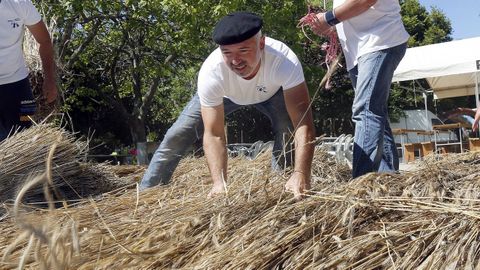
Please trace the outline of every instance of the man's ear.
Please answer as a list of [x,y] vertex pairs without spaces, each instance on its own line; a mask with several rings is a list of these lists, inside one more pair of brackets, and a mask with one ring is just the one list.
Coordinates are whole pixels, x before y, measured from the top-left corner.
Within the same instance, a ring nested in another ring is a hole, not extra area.
[[265,46],[265,36],[262,35],[260,39],[260,49],[262,49],[263,50]]

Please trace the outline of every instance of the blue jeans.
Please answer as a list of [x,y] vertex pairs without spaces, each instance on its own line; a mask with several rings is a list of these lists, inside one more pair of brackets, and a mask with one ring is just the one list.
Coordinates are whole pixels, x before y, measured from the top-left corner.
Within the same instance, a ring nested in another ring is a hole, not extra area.
[[[141,190],[160,184],[168,184],[174,171],[182,157],[192,148],[195,143],[203,137],[203,122],[201,116],[201,107],[198,94],[195,94],[182,112],[177,120],[167,132],[163,140],[153,156],[140,184]],[[274,134],[274,143],[272,155],[272,169],[277,170],[290,166],[293,159],[293,153],[289,145],[288,140],[292,135],[293,129],[291,121],[287,112],[282,89],[280,88],[275,95],[268,100],[257,104],[252,105],[257,109],[268,117],[272,125],[272,129]],[[224,108],[225,116],[239,109],[241,105],[236,104],[227,98],[224,98]]]
[[349,73],[355,91],[355,95],[352,110],[352,116],[355,126],[352,176],[355,178],[370,172],[393,172],[398,171],[399,163],[398,155],[391,128],[389,124],[388,109],[388,100],[392,78],[394,71],[405,54],[406,48],[406,43],[394,47],[370,53],[362,56],[358,59],[358,63]]

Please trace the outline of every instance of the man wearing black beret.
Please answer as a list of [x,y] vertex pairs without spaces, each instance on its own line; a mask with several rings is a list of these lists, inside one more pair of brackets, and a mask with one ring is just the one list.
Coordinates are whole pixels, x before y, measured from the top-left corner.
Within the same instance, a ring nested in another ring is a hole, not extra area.
[[287,190],[292,192],[297,199],[305,190],[310,188],[310,177],[314,146],[313,142],[315,138],[312,115],[309,105],[310,101],[301,65],[295,54],[282,42],[263,36],[261,32],[263,21],[259,16],[248,12],[236,12],[223,17],[214,28],[213,39],[219,46],[204,62],[199,72],[197,92],[174,124],[167,132],[164,139],[154,155],[140,185],[141,190],[161,183],[167,184],[180,159],[203,133],[203,145],[213,182],[209,196],[225,192],[227,177],[227,153],[224,129],[224,116],[242,107],[250,104],[263,113],[270,119],[275,137],[272,158],[272,168],[281,169],[290,164],[288,156],[291,152],[287,146],[292,136],[295,144],[294,171],[285,185]]

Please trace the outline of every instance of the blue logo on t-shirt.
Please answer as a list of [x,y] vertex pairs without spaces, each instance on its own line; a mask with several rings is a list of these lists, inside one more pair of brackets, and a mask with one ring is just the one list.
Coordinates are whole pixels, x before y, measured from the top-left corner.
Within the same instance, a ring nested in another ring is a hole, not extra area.
[[15,28],[20,27],[20,23],[21,19],[19,18],[14,18],[16,19],[11,19],[7,21],[11,24],[12,28]]

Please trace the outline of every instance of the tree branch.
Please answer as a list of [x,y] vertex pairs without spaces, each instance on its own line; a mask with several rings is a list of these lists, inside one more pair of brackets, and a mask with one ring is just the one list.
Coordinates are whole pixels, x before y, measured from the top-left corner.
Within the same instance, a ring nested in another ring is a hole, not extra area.
[[66,69],[70,69],[73,64],[77,59],[82,52],[86,49],[87,45],[94,39],[98,32],[102,23],[101,21],[96,21],[93,26],[91,31],[89,32],[87,36],[76,50],[72,53],[71,57],[67,63],[65,67]]

